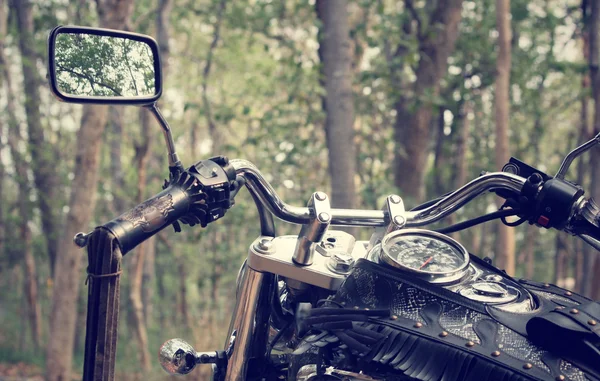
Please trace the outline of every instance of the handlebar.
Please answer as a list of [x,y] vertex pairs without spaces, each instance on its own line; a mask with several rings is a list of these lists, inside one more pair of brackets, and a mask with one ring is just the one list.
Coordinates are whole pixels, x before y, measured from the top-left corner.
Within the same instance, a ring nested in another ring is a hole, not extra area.
[[[242,184],[246,186],[258,206],[262,224],[269,222],[268,232],[272,230],[272,218],[266,218],[265,209],[275,217],[289,223],[307,225],[315,218],[313,208],[293,206],[285,203],[278,195],[256,166],[249,161],[241,159],[228,160],[222,157],[201,161],[186,170],[175,174],[160,193],[101,227],[110,230],[115,236],[124,254],[171,223],[179,232],[179,223],[204,226],[222,217],[234,203],[233,199]],[[506,198],[525,199],[529,221],[544,227],[564,230],[575,235],[586,235],[600,241],[600,209],[593,201],[584,199],[582,189],[561,179],[551,179],[545,182],[532,182],[533,175],[527,178],[509,172],[493,172],[484,174],[444,197],[434,204],[419,210],[404,212],[407,227],[421,227],[438,221],[454,212],[485,192],[493,191]],[[390,225],[390,214],[384,210],[330,209],[330,225],[343,226],[381,227]],[[87,236],[80,233],[75,238],[75,243],[83,248],[87,242]]]
[[[419,227],[433,223],[447,216],[478,196],[488,191],[502,190],[520,193],[527,179],[514,174],[502,172],[494,172],[485,174],[473,180],[433,205],[422,210],[411,212],[406,212],[406,227]],[[245,178],[247,188],[274,216],[288,223],[305,224],[309,222],[311,217],[311,210],[306,207],[298,207],[287,204],[280,198],[255,165],[247,160],[237,159],[230,161],[230,165],[235,169],[237,174]],[[388,225],[390,221],[388,213],[382,210],[369,210],[331,209],[331,225],[344,226],[362,226],[375,227]]]

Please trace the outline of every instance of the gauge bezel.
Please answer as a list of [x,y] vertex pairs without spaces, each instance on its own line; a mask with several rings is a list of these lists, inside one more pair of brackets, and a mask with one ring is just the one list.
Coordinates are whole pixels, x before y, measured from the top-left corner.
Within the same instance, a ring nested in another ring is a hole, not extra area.
[[[386,264],[412,274],[431,283],[443,284],[456,282],[464,277],[468,272],[470,261],[469,253],[460,243],[450,237],[443,234],[428,230],[422,229],[404,229],[391,232],[384,237],[381,242],[381,248],[379,251],[379,260]],[[404,265],[393,258],[388,249],[399,240],[405,237],[415,237],[413,236],[424,237],[444,242],[452,247],[463,256],[463,264],[458,268],[454,270],[446,272],[436,272],[414,269]]]

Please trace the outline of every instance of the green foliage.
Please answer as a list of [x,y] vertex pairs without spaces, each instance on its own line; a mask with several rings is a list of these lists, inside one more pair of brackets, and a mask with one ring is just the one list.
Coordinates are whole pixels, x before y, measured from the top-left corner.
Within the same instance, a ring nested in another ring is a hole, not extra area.
[[[171,12],[170,51],[160,105],[174,132],[178,152],[185,165],[218,154],[252,160],[284,199],[292,205],[304,205],[313,191],[329,189],[320,67],[317,36],[319,25],[311,1],[240,0],[227,2],[217,42],[212,49],[219,0],[197,1],[175,1]],[[358,0],[349,2],[353,58],[357,177],[361,208],[380,209],[386,194],[397,193],[393,179],[395,105],[400,101],[413,105],[428,104],[436,111],[432,127],[442,144],[436,168],[433,141],[426,183],[429,198],[455,188],[457,144],[467,119],[470,127],[466,145],[467,180],[477,177],[482,170],[494,171],[494,90],[496,47],[494,0],[464,0],[457,47],[448,60],[449,68],[439,95],[427,90],[417,97],[413,86],[419,62],[422,58],[413,15],[404,8],[403,2]],[[581,99],[590,95],[580,84],[588,68],[582,56],[579,39],[580,13],[574,0],[512,0],[513,45],[511,76],[511,154],[552,174],[577,137]],[[187,335],[198,342],[198,351],[223,346],[221,334],[234,300],[237,271],[253,238],[259,234],[256,211],[248,194],[242,191],[224,219],[204,229],[184,227],[184,233],[176,234],[168,227],[157,241],[154,277],[144,281],[153,307],[148,314],[149,344],[153,352],[166,338]],[[120,214],[115,200],[123,200],[127,208],[134,205],[138,174],[134,162],[136,142],[140,141],[139,114],[135,107],[123,109],[123,134],[116,136],[113,129],[107,129],[102,154],[97,206],[90,229]],[[20,218],[15,209],[18,189],[7,148],[0,148],[0,158],[8,171],[0,201],[8,205],[6,222],[7,240],[0,258],[0,286],[9,291],[0,295],[0,343],[16,342],[19,332],[30,329],[19,318],[22,283],[20,247],[15,233]],[[123,65],[122,46],[98,44],[75,37],[65,47],[62,64],[86,69],[64,84],[70,91],[91,92],[90,75],[122,93],[128,72],[112,75],[105,68]],[[44,87],[42,95],[47,136],[62,152],[56,167],[63,195],[68,195],[73,174],[76,131],[81,119],[81,106],[58,103]],[[76,16],[85,25],[95,25],[97,18],[91,2],[35,1],[36,46],[42,58],[48,30],[56,24],[67,24]],[[158,192],[167,173],[165,149],[159,129],[153,128],[146,197]],[[555,233],[542,230],[535,245],[535,279],[548,281],[553,277]],[[46,301],[52,290],[38,210],[34,211],[32,226],[41,298]],[[127,318],[131,308],[123,297],[118,367],[132,369],[137,361],[136,343]],[[488,224],[460,233],[460,241],[482,256],[493,256],[494,224]],[[155,0],[137,1],[131,30],[156,35]],[[483,197],[456,215],[459,221],[496,209],[493,197]],[[25,348],[0,346],[0,361],[15,361],[32,357],[28,340]],[[20,78],[15,32],[11,28],[5,47],[15,78]],[[435,33],[427,18],[426,2],[414,2],[423,28]],[[193,328],[181,320],[182,277]],[[121,160],[124,184],[120,184],[112,171],[114,160]],[[525,247],[525,228],[518,228],[517,254]],[[276,225],[280,234],[297,234],[299,227]],[[121,157],[113,157],[110,144],[117,138],[121,145]],[[66,196],[54,203],[64,219]],[[90,54],[84,55],[68,46],[83,44]],[[20,123],[24,123],[22,99],[18,99]],[[204,75],[210,50],[212,55],[209,75]],[[128,275],[124,275],[122,295],[127,295]],[[517,275],[524,275],[524,263],[518,263]],[[44,301],[42,314],[47,317],[50,306]],[[41,59],[38,63],[42,77],[46,72]],[[6,121],[0,112],[0,127]],[[361,237],[368,238],[369,232],[366,228]],[[75,360],[80,365],[81,350]],[[0,109],[6,107],[0,96]]]

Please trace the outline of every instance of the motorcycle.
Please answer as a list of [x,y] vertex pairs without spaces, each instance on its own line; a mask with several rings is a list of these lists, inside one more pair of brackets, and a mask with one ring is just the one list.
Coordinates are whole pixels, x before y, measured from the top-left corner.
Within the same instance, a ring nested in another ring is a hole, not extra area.
[[[163,89],[158,44],[149,36],[106,29],[64,26],[55,28],[49,36],[49,78],[52,91],[63,102],[134,105],[148,108],[162,127],[168,152],[169,174],[161,192],[118,217],[86,234],[80,233],[73,239],[78,246],[87,247],[89,283],[84,372],[84,380],[114,380],[121,257],[145,240],[171,225],[178,233],[184,225],[204,227],[221,218],[234,206],[237,193],[245,187],[252,196],[259,214],[261,235],[252,242],[237,278],[237,298],[224,349],[198,352],[180,338],[167,341],[160,349],[159,361],[169,374],[187,374],[200,364],[211,364],[214,380],[447,380],[575,380],[600,381],[600,304],[556,285],[512,278],[489,261],[473,255],[448,234],[496,218],[511,226],[526,222],[542,228],[560,230],[578,237],[600,251],[600,206],[591,198],[587,198],[582,187],[564,178],[573,160],[600,143],[600,134],[568,154],[553,177],[514,158],[499,172],[486,172],[453,192],[408,210],[399,195],[389,195],[381,210],[333,209],[325,192],[313,192],[305,208],[286,204],[257,168],[250,161],[219,156],[197,162],[186,169],[177,156],[170,128],[156,105]],[[426,228],[490,190],[506,200],[505,206],[496,212],[434,231]],[[276,236],[274,218],[302,226],[297,236]],[[329,229],[336,226],[374,228],[370,241],[361,241],[345,231]],[[507,216],[518,216],[517,224],[506,220]]]

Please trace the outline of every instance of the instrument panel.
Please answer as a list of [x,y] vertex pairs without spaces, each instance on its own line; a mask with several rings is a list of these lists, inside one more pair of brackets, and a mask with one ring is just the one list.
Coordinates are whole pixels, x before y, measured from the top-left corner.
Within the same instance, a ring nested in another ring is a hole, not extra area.
[[380,243],[373,248],[367,257],[375,261],[434,284],[438,285],[472,300],[486,304],[497,305],[500,309],[524,311],[532,310],[535,306],[529,293],[507,278],[471,261],[468,251],[458,242],[452,238],[443,234],[423,229],[401,229],[387,234]]

